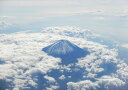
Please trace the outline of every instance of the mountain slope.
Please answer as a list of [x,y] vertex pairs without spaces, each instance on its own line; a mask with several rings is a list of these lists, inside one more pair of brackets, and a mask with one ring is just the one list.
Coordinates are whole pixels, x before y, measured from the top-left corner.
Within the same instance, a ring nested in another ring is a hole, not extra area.
[[63,61],[66,60],[64,61],[69,60],[67,61],[72,60],[70,63],[73,63],[73,59],[75,62],[77,58],[83,57],[88,54],[88,52],[80,48],[69,41],[67,40],[58,40],[57,42],[53,43],[53,44],[46,47],[42,49],[44,51],[48,54],[52,56],[61,58]]

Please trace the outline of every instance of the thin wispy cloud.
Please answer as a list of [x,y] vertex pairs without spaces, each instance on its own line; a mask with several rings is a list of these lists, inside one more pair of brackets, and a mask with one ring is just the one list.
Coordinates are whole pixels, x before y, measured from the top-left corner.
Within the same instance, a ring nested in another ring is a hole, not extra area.
[[[40,0],[26,0],[28,1],[22,0],[7,0],[3,1],[0,1],[0,7],[1,7],[6,10],[10,10],[12,8],[14,12],[11,13],[17,14],[17,12],[15,11],[19,10],[26,11],[27,8],[30,11],[28,12],[32,12],[32,10],[34,10],[39,11],[35,13],[44,12],[44,13],[40,15],[46,14],[50,14],[43,11],[45,10],[42,9],[48,10],[46,11],[57,13],[56,11],[61,12],[57,10],[60,10],[64,12],[68,11],[70,10],[72,15],[73,10],[74,11],[76,11],[73,13],[86,13],[87,11],[91,11],[89,12],[88,13],[100,11],[101,12],[104,14],[108,14],[117,15],[124,14],[124,15],[128,14],[128,7],[127,5],[128,1],[124,0],[98,0],[94,1],[90,0],[78,0],[80,1],[76,0],[72,1],[73,0],[46,0],[48,1]],[[23,14],[25,13],[24,11]]]
[[[78,22],[79,20],[80,22],[80,24],[86,27],[99,31],[99,32],[108,33],[111,35],[116,34],[117,36],[115,37],[120,38],[124,37],[123,38],[123,39],[127,37],[126,32],[127,34],[127,28],[128,18],[127,20],[128,14],[128,1],[126,0],[83,0],[46,0],[48,1],[42,0],[0,0],[0,17],[9,16],[8,18],[10,18],[10,22],[13,22],[19,24],[28,24],[36,22],[43,21],[46,23],[45,20],[47,21],[47,20],[51,19],[52,24],[56,22],[61,20],[61,24],[63,22],[68,23],[64,21],[67,20],[72,19],[70,23],[73,24]],[[58,17],[63,17],[60,19],[58,19]],[[64,19],[64,17],[69,17],[66,19]],[[10,16],[14,16],[13,18]],[[79,25],[77,24],[76,24],[74,25]],[[122,35],[119,34],[122,33]],[[56,17],[56,21],[55,19]]]
[[0,5],[3,6],[15,6],[13,7],[18,6],[28,6],[26,7],[33,6],[58,6],[71,5],[76,5],[79,3],[76,1],[72,1],[74,2],[66,0],[62,1],[58,0],[51,0],[53,1],[49,0],[45,1],[46,0],[38,0],[34,1],[36,0],[30,0],[32,1],[28,0],[27,1],[21,0],[17,1],[19,0],[13,0],[11,1],[0,1]]
[[128,44],[122,44],[121,46],[125,48],[128,48]]

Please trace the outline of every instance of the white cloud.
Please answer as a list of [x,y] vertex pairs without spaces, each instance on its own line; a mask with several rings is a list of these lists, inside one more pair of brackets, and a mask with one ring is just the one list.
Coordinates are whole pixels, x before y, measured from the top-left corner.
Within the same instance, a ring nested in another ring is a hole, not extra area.
[[46,88],[46,90],[55,90],[59,88],[59,86],[52,85],[52,86]]
[[68,87],[68,90],[76,90],[74,89],[78,90],[82,90],[91,89],[96,89],[98,86],[99,85],[92,82],[89,80],[85,80],[83,81],[78,82],[74,83],[76,82],[71,82],[67,83]]
[[65,75],[61,75],[59,78],[59,79],[64,80],[66,78]]
[[118,78],[108,76],[104,76],[100,78],[97,83],[104,85],[105,89],[110,89],[111,90],[112,88],[117,89],[120,87],[123,87],[125,84],[126,83]]
[[128,44],[122,44],[121,47],[128,48]]
[[11,16],[9,16],[0,16],[0,18],[7,18]]
[[[78,38],[79,36],[75,37],[74,35],[73,37],[66,35],[62,35],[51,33],[14,33],[12,34],[0,34],[0,60],[5,62],[2,64],[0,64],[0,75],[0,79],[3,80],[7,80],[13,83],[14,83],[14,85],[13,89],[19,89],[28,88],[28,84],[34,87],[37,87],[36,76],[33,80],[32,75],[33,75],[37,73],[45,74],[47,76],[43,77],[51,82],[55,82],[58,83],[56,79],[53,77],[47,75],[47,73],[55,69],[62,71],[72,72],[74,70],[70,68],[72,67],[72,65],[66,66],[60,65],[61,60],[59,58],[55,58],[51,56],[48,56],[45,52],[41,51],[43,47],[45,47],[51,44],[57,40],[64,39],[66,39],[74,43],[80,47],[83,48],[87,48],[90,53],[89,55],[85,57],[78,60],[78,63],[76,63],[76,66],[85,70],[86,74],[83,75],[83,80],[78,82],[73,82],[69,81],[67,84],[69,90],[73,88],[81,88],[85,89],[90,88],[98,88],[102,82],[109,86],[110,85],[122,86],[122,85],[126,84],[128,76],[128,66],[122,61],[116,58],[117,56],[117,51],[113,49],[107,49],[105,45],[101,45],[97,43],[90,41],[88,41],[82,38]],[[100,66],[107,63],[111,63],[115,65],[117,69],[106,77],[102,74],[101,77],[97,78],[98,74],[105,71],[105,68]],[[56,88],[59,86],[51,84],[47,89]],[[62,77],[57,77],[64,80],[68,77],[73,78],[70,76],[60,76]],[[96,79],[98,81],[93,81],[95,82],[85,79],[88,78]],[[61,28],[64,29],[65,32],[65,28]],[[76,28],[71,28],[74,29]]]
[[51,83],[53,83],[57,81],[52,77],[50,77],[46,75],[46,76],[43,77],[46,79]]
[[72,37],[85,38],[83,39],[92,38],[99,37],[99,35],[97,34],[92,33],[91,31],[86,29],[82,29],[78,27],[68,26],[63,26],[59,27],[55,26],[57,27],[51,27],[43,28],[42,33],[48,33],[60,35]]
[[8,28],[12,26],[12,25],[4,21],[0,21],[0,30],[3,30]]

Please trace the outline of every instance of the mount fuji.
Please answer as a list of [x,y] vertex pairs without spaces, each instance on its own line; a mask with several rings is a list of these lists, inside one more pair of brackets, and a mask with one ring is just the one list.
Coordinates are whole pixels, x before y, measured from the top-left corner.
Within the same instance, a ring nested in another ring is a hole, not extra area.
[[58,41],[42,49],[42,51],[46,52],[48,55],[55,57],[61,58],[62,59],[62,63],[65,64],[73,63],[77,61],[76,59],[82,57],[86,56],[88,53],[88,51],[86,51],[83,49],[82,49],[74,44],[67,40],[58,40]]

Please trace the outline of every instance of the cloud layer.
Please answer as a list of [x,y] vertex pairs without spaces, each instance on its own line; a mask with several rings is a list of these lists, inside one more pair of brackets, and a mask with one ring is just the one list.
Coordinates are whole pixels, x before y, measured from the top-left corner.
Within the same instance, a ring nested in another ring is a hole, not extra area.
[[[50,33],[14,33],[12,34],[1,34],[0,37],[0,82],[2,85],[0,88],[4,89],[6,88],[10,88],[15,90],[22,89],[29,89],[33,88],[35,89],[39,89],[40,84],[46,87],[42,87],[42,88],[47,90],[51,89],[53,90],[57,89],[61,87],[58,80],[62,81],[65,80],[69,80],[66,84],[68,90],[77,89],[108,89],[112,90],[114,88],[120,88],[127,89],[128,68],[127,64],[125,63],[121,60],[117,58],[117,51],[114,49],[108,49],[107,46],[96,43],[85,39],[81,38],[75,36],[73,37],[66,35],[62,35]],[[43,47],[45,47],[53,43],[57,40],[61,40],[59,39],[64,39],[68,40],[82,48],[88,49],[89,53],[91,54],[86,57],[78,59],[78,62],[74,65],[70,65],[64,66],[60,64],[61,60],[62,59],[51,57],[53,56],[48,56],[45,52],[41,51]],[[79,81],[70,81],[70,78],[72,78],[72,76],[68,75],[67,76],[63,74],[59,77],[50,76],[49,72],[50,73],[55,70],[57,70],[60,72],[67,72],[72,73],[83,70],[82,75],[82,76]],[[41,80],[43,81],[38,81]]]

